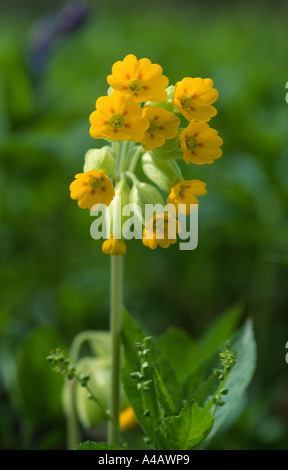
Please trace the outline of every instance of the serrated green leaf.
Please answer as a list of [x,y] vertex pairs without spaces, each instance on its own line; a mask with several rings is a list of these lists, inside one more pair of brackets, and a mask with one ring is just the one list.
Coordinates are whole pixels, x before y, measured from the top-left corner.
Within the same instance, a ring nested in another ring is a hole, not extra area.
[[123,450],[123,448],[117,446],[112,444],[113,445],[109,445],[105,443],[101,442],[99,443],[91,441],[85,441],[77,446],[75,449],[76,450]]
[[213,422],[213,417],[210,413],[199,407],[197,403],[191,400],[181,411],[179,415],[166,418],[163,420],[157,430],[159,437],[159,441],[161,446],[161,450],[191,450],[200,444],[205,438],[211,429]]

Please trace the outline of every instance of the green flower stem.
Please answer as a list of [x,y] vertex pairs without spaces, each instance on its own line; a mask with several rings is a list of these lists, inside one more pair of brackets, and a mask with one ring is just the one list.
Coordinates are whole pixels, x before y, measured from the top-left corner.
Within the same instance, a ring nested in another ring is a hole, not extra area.
[[139,157],[140,157],[141,153],[145,152],[142,146],[139,146],[136,150],[136,151],[131,161],[128,171],[133,173],[137,165]]
[[130,143],[129,141],[125,141],[123,144],[121,156],[121,159],[119,168],[120,172],[124,170],[126,163],[127,156],[129,153]]
[[[119,432],[118,428],[120,407],[120,370],[121,364],[120,360],[121,352],[121,337],[123,290],[123,257],[119,256],[111,255],[111,288],[110,311],[110,326],[112,347],[111,352],[112,356],[111,361],[111,383],[109,408],[111,416],[111,422],[108,423],[108,444],[118,444]],[[117,426],[112,424],[117,422]]]

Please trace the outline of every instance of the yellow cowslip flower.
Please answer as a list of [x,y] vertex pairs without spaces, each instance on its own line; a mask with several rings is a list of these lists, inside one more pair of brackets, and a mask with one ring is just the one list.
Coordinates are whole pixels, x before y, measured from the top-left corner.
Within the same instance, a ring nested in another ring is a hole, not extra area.
[[223,141],[216,130],[211,128],[206,122],[198,122],[190,122],[187,128],[182,131],[180,135],[180,143],[183,153],[183,158],[187,164],[192,163],[200,165],[203,164],[211,164],[216,159],[222,157],[222,151],[219,147],[223,144]]
[[103,253],[113,255],[124,255],[126,252],[126,245],[123,240],[110,238],[110,239],[105,240],[102,245],[102,249]]
[[174,107],[188,120],[208,121],[218,113],[215,107],[210,105],[218,99],[218,91],[213,86],[213,81],[208,78],[204,79],[200,78],[194,78],[186,77],[181,81],[177,82],[175,86],[174,96],[172,102]]
[[172,244],[176,243],[177,239],[177,235],[176,234],[180,232],[179,225],[177,219],[168,213],[160,213],[154,215],[150,221],[148,222],[143,230],[143,244],[148,247],[154,250],[158,245],[163,248],[168,248]]
[[129,406],[121,412],[119,418],[119,424],[121,431],[126,432],[132,429],[138,425],[139,423],[137,418],[132,407],[130,406]]
[[174,113],[170,112],[163,108],[159,106],[155,107],[151,105],[146,105],[143,109],[143,114],[149,122],[150,126],[145,132],[144,137],[141,143],[144,149],[148,151],[163,145],[166,139],[172,139],[176,137],[178,132],[178,128],[180,124],[180,120]]
[[198,200],[196,196],[201,196],[207,194],[206,185],[204,182],[194,179],[196,180],[191,180],[181,181],[172,187],[169,195],[167,201],[168,204],[174,204],[176,208],[178,214],[178,204],[186,205],[184,212],[188,215],[190,214],[190,204],[198,204]]
[[131,96],[122,93],[118,91],[114,91],[108,96],[103,96],[97,99],[96,104],[96,110],[92,112],[89,118],[91,126],[90,127],[90,135],[94,138],[104,138],[123,141],[129,140],[133,142],[139,142],[143,139],[144,133],[149,126],[149,122],[142,114],[142,109]]
[[93,205],[98,204],[104,204],[108,207],[114,196],[114,189],[113,185],[111,181],[105,172],[101,170],[95,170],[93,171],[89,171],[84,173],[80,173],[75,176],[75,180],[70,184],[71,198],[74,200],[78,200],[78,204],[80,208],[87,208],[91,209]]
[[168,85],[169,81],[167,77],[163,75],[163,71],[161,66],[157,64],[152,64],[150,59],[144,58],[137,60],[136,55],[130,54],[125,57],[123,61],[116,61],[112,67],[112,75],[107,76],[107,81],[111,88],[128,94],[133,96],[136,102],[155,101],[159,102],[164,101],[167,96],[165,89]]

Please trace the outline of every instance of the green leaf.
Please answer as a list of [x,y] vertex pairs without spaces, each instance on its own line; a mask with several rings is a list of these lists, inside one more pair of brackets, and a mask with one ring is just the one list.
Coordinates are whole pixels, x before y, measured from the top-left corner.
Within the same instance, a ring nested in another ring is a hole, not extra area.
[[213,417],[210,413],[199,407],[197,403],[191,400],[181,411],[179,415],[165,418],[161,423],[157,430],[162,451],[163,450],[191,450],[200,444],[205,438],[209,432],[213,424]]
[[195,370],[199,369],[199,365],[214,353],[227,341],[235,330],[242,312],[242,306],[236,305],[222,314],[202,336],[198,341],[194,340],[187,332],[180,328],[173,327],[169,329],[159,338],[157,343],[167,357],[176,373],[178,379],[181,380],[190,375]]
[[[134,410],[137,419],[147,435],[154,441],[158,439],[155,434],[155,430],[160,418],[157,402],[157,398],[154,386],[152,386],[150,392],[142,392],[137,389],[137,381],[131,377],[131,373],[139,371],[140,365],[140,358],[139,358],[135,343],[142,343],[144,339],[147,335],[137,326],[129,315],[127,311],[123,310],[123,335],[124,357],[124,361],[122,369],[122,382],[126,395]],[[151,370],[150,368],[147,376],[147,380],[152,379]],[[145,416],[145,412],[148,408],[150,416]]]
[[236,363],[229,374],[225,386],[229,391],[228,395],[225,396],[225,405],[221,407],[217,408],[214,418],[214,425],[208,440],[210,441],[213,437],[226,422],[228,418],[232,415],[240,404],[244,394],[253,376],[256,365],[256,345],[254,337],[252,321],[248,320],[238,332],[234,336],[230,342],[233,350],[237,355]]
[[158,345],[166,355],[176,373],[178,379],[180,380],[184,377],[191,372],[191,366],[193,363],[195,357],[198,357],[199,353],[199,348],[196,341],[186,332],[182,329],[177,327],[170,327],[158,340]]
[[164,417],[165,416],[170,416],[176,413],[174,402],[173,404],[173,399],[170,395],[163,381],[161,376],[158,371],[156,367],[154,367],[154,382],[158,401],[163,410]]
[[76,450],[123,450],[123,448],[117,446],[112,444],[113,445],[109,445],[105,443],[101,442],[99,443],[91,441],[85,441],[77,446],[75,449]]
[[[156,430],[164,414],[172,411],[174,407],[171,403],[175,402],[175,407],[179,410],[181,404],[179,390],[179,385],[173,370],[167,358],[157,346],[153,339],[151,341],[151,351],[147,361],[149,365],[145,372],[145,380],[152,380],[148,391],[144,391],[137,389],[137,380],[131,377],[131,373],[136,372],[140,370],[140,358],[135,343],[142,343],[147,334],[139,328],[128,313],[129,312],[123,311],[123,333],[124,361],[122,371],[122,379],[124,390],[129,401],[134,410],[136,416],[145,433],[149,436],[153,443],[157,446],[158,437]],[[149,416],[147,416],[147,410],[149,410]]]
[[199,347],[201,351],[206,356],[212,352],[216,350],[223,345],[235,330],[239,322],[241,316],[243,312],[243,306],[237,304],[226,311],[219,317],[201,337],[199,343]]

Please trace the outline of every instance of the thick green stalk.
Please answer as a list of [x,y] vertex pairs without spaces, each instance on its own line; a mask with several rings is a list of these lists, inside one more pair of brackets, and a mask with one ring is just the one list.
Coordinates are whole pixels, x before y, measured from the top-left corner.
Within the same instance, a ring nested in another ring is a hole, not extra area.
[[119,433],[118,429],[120,406],[120,373],[121,363],[120,359],[121,353],[121,339],[122,317],[123,295],[123,256],[111,255],[111,279],[110,320],[111,344],[111,376],[110,399],[109,408],[111,415],[111,422],[108,423],[108,443],[118,444]]

